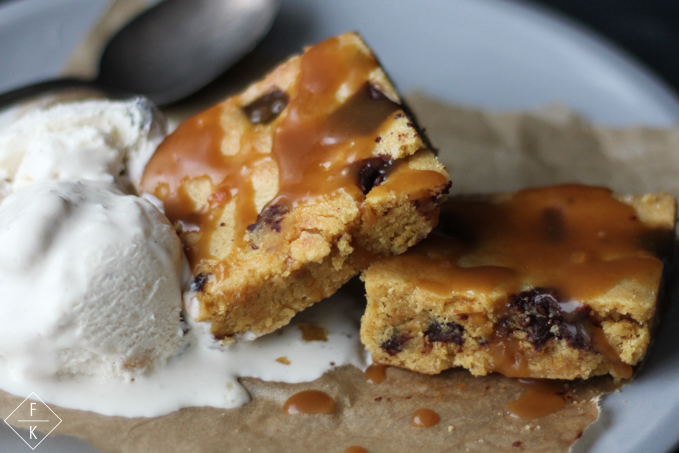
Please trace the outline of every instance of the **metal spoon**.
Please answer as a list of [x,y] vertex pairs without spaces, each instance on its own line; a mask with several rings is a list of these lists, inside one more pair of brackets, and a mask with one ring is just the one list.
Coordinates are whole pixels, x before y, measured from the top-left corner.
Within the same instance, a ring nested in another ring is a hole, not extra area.
[[96,79],[60,78],[40,82],[0,94],[0,108],[28,97],[61,88],[88,87],[102,90],[114,96],[144,95],[158,105],[165,105],[183,98],[203,87],[252,50],[269,30],[279,9],[279,0],[165,0],[148,9],[134,19],[113,36],[103,52],[99,66],[99,74]]

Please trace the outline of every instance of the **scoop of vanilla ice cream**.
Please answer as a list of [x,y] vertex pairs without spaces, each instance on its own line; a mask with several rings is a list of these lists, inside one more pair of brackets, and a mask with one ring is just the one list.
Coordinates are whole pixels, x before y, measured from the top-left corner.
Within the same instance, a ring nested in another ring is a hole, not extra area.
[[37,183],[9,195],[0,206],[0,319],[4,320],[0,334],[0,357],[20,376],[42,377],[69,374],[99,375],[132,378],[151,369],[181,351],[184,345],[181,315],[182,290],[189,273],[179,239],[169,221],[149,202],[139,197],[124,194],[112,184],[103,182],[57,180]]
[[58,104],[49,108],[31,111],[0,131],[0,178],[12,186],[4,192],[10,192],[40,181],[59,179],[84,179],[109,182],[117,181],[123,187],[128,188],[140,180],[145,165],[166,133],[166,123],[159,113],[146,99],[138,98],[128,101],[95,100]]

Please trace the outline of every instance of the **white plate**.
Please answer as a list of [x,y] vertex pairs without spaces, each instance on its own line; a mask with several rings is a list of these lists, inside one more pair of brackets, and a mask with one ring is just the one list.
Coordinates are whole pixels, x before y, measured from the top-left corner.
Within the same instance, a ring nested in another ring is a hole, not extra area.
[[[502,110],[516,110],[533,108],[557,101],[575,108],[599,123],[614,125],[644,124],[662,127],[679,123],[679,103],[672,92],[631,58],[586,30],[550,13],[522,4],[498,0],[340,0],[332,1],[304,0],[284,0],[280,16],[260,51],[270,60],[280,59],[299,51],[300,47],[349,30],[361,31],[402,92],[419,90],[456,103]],[[669,451],[679,440],[679,351],[679,330],[664,329],[660,336],[647,365],[634,383],[604,401],[602,419],[586,434],[587,440],[579,446],[593,452]],[[0,90],[58,73],[69,54],[104,10],[109,0],[17,0],[0,4]],[[52,434],[39,448],[43,452],[89,452],[96,451],[81,441]],[[30,451],[6,426],[0,428],[0,452]],[[679,322],[679,305],[666,319],[665,327],[671,328]]]

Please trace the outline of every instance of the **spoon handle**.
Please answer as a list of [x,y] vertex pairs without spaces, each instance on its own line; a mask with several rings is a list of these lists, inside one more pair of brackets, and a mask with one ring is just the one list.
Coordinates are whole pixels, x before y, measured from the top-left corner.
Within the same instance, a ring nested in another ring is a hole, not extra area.
[[24,99],[40,94],[55,90],[70,88],[85,88],[102,89],[95,81],[76,78],[59,78],[57,79],[52,79],[39,82],[11,90],[0,94],[0,108],[2,108]]

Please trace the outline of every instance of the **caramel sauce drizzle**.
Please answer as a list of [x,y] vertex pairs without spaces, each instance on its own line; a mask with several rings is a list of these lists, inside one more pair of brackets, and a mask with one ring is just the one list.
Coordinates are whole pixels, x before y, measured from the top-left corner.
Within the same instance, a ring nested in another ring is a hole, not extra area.
[[[518,192],[508,201],[501,203],[453,199],[445,211],[443,225],[457,225],[458,233],[453,236],[462,238],[477,259],[515,272],[524,285],[557,289],[565,300],[585,301],[602,295],[623,280],[632,279],[647,287],[654,286],[662,270],[662,261],[650,250],[644,247],[643,238],[648,235],[650,229],[637,218],[634,208],[614,198],[609,189],[576,185],[562,185],[538,189],[529,189]],[[489,283],[490,274],[481,270]]]
[[[356,182],[359,168],[352,168],[352,164],[371,157],[375,144],[375,138],[381,130],[388,128],[400,106],[383,96],[375,98],[368,83],[370,73],[378,67],[374,56],[365,54],[355,47],[340,48],[340,41],[333,38],[311,48],[303,55],[297,95],[290,102],[287,114],[280,124],[274,137],[272,152],[279,166],[279,194],[271,203],[282,201],[290,207],[339,190],[347,191],[357,199],[362,198]],[[354,94],[347,100],[337,99],[340,89]]]
[[[224,130],[232,126],[224,122],[236,115],[241,102],[239,97],[232,98],[184,122],[161,144],[145,169],[141,189],[156,196],[164,202],[167,217],[179,228],[194,275],[217,263],[225,269],[217,271],[217,278],[223,278],[237,259],[236,254],[249,244],[247,227],[259,221],[251,177],[256,168],[273,162],[278,166],[278,192],[262,210],[281,203],[289,208],[341,191],[349,194],[360,203],[365,197],[356,181],[363,160],[371,158],[381,132],[388,129],[401,111],[400,105],[392,101],[368,81],[371,73],[380,67],[377,60],[354,45],[343,45],[339,39],[333,38],[308,49],[300,58],[301,71],[294,86],[286,93],[276,87],[240,111],[246,124],[238,151],[223,149]],[[229,256],[214,256],[210,249],[212,235],[219,227],[224,207],[235,199],[235,222],[234,243]],[[211,192],[207,204],[197,207],[187,191],[189,186],[197,182],[210,182]],[[425,180],[447,182],[445,177],[439,173],[410,170],[412,180],[423,184]],[[272,148],[270,153],[259,150],[254,145],[263,135],[268,135]],[[252,123],[253,114],[258,121]]]
[[411,425],[415,427],[422,428],[429,428],[439,423],[440,419],[437,413],[432,410],[426,408],[422,408],[417,410],[412,414],[411,421]]
[[335,402],[330,396],[323,392],[318,390],[306,390],[293,395],[287,399],[282,408],[283,412],[287,414],[333,414],[335,411]]
[[559,381],[541,380],[527,380],[521,379],[519,383],[523,389],[523,391],[519,398],[504,405],[504,409],[513,417],[524,419],[534,419],[555,413],[562,409],[566,404],[564,387],[563,383]]
[[387,365],[377,363],[369,365],[364,374],[365,378],[368,383],[373,384],[380,384],[386,380],[386,371]]
[[368,450],[360,446],[350,446],[344,450],[344,453],[368,453]]
[[[656,234],[638,219],[634,208],[616,199],[608,189],[575,185],[563,185],[545,188],[522,190],[500,204],[486,199],[454,198],[443,208],[440,228],[447,236],[434,236],[399,259],[407,269],[415,269],[413,277],[419,287],[440,295],[463,294],[497,295],[499,303],[505,304],[502,294],[516,294],[528,288],[544,287],[556,290],[564,301],[586,302],[606,293],[623,280],[635,280],[642,286],[654,288],[662,274],[663,264],[649,238]],[[495,362],[495,370],[511,377],[531,377],[527,363],[514,338],[495,334],[489,346]],[[585,328],[591,338],[591,346],[609,361],[621,377],[629,377],[633,371],[630,365],[623,363],[600,329],[587,321]]]
[[[178,226],[181,233],[189,233],[183,237],[186,253],[195,275],[200,265],[212,258],[209,248],[212,233],[218,228],[223,207],[235,197],[236,203],[235,246],[243,246],[247,226],[256,222],[258,213],[254,201],[254,189],[250,178],[254,169],[272,158],[268,155],[260,153],[252,146],[254,131],[246,131],[241,138],[241,150],[232,156],[223,155],[221,147],[224,134],[221,124],[223,106],[218,105],[180,124],[176,131],[167,137],[161,144],[145,169],[142,185],[143,190],[153,194],[163,201],[166,216]],[[186,191],[186,182],[206,178],[211,182],[214,188],[207,201],[207,206],[196,206]]]

